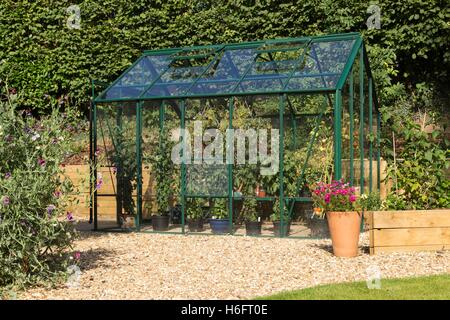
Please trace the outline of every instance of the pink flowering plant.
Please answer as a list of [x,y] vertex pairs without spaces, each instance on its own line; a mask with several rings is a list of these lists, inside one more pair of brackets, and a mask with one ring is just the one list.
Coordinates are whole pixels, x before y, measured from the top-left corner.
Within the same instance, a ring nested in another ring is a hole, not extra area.
[[355,188],[350,186],[349,183],[342,181],[333,181],[329,184],[320,182],[313,186],[312,196],[314,203],[315,208],[319,208],[322,215],[327,212],[336,211],[357,211],[359,207],[357,196],[355,194]]
[[0,97],[0,298],[2,289],[8,286],[21,286],[33,285],[65,276],[72,243],[75,234],[72,214],[65,209],[70,206],[73,192],[73,184],[66,177],[61,165],[67,157],[73,153],[73,135],[67,127],[77,119],[68,110],[64,118],[59,110],[55,108],[51,114],[33,118],[30,112],[22,112],[17,102],[18,98],[6,94]]

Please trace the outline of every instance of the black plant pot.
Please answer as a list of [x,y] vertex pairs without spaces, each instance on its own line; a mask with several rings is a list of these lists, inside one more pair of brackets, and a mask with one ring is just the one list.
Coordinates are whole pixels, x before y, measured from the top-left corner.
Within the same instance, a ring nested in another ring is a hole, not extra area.
[[[274,221],[273,223],[273,227],[274,235],[278,237],[281,235],[281,222],[279,221]],[[283,221],[283,235],[284,237],[289,235],[290,231],[291,224],[290,220],[289,222]]]
[[249,222],[245,222],[246,231],[246,235],[250,236],[254,236],[261,235],[261,222],[255,221],[247,221]]
[[202,232],[204,229],[204,223],[203,219],[189,219],[188,222],[188,228],[190,232]]
[[153,215],[152,218],[152,226],[154,231],[167,231],[169,226],[169,216],[165,215]]
[[310,221],[308,221],[308,227],[310,228],[311,232],[311,237],[320,238],[330,238],[330,235],[327,220],[325,219],[310,219]]

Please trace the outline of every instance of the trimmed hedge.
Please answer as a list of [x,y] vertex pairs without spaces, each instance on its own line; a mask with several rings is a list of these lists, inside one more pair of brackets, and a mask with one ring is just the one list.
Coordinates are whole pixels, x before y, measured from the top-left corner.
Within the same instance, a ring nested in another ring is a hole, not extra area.
[[[90,79],[112,81],[145,49],[251,40],[356,31],[362,32],[370,46],[378,85],[390,86],[390,76],[398,77],[407,82],[438,81],[446,83],[450,68],[449,40],[450,36],[450,12],[446,1],[433,0],[385,1],[381,5],[381,29],[368,31],[366,26],[368,2],[364,1],[321,0],[292,1],[283,3],[273,0],[237,0],[229,1],[171,0],[167,1],[151,0],[94,0],[88,1],[46,0],[3,0],[0,4],[0,77],[23,94],[21,104],[46,113],[50,101],[70,104],[82,108],[86,107],[90,97]],[[81,29],[69,29],[66,25],[69,14],[65,11],[71,4],[78,4],[81,9]]]

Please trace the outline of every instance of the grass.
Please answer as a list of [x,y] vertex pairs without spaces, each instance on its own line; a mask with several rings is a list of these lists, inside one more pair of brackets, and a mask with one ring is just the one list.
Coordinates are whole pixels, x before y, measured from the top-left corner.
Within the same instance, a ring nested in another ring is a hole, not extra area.
[[325,285],[298,290],[281,292],[270,296],[255,298],[258,299],[281,300],[417,300],[421,299],[432,300],[446,300],[450,299],[450,274],[443,275],[396,279],[381,279],[381,289],[368,289],[366,282],[356,282]]

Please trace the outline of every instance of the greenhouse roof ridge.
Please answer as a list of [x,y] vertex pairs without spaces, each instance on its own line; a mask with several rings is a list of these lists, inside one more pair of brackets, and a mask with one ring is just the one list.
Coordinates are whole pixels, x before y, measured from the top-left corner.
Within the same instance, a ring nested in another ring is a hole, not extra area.
[[223,46],[227,47],[228,46],[235,47],[257,45],[267,43],[288,42],[299,41],[303,41],[311,39],[317,39],[335,38],[339,39],[348,38],[348,37],[353,38],[359,37],[362,35],[358,32],[349,32],[351,33],[346,33],[328,34],[312,36],[292,37],[288,37],[271,39],[267,39],[252,41],[238,42],[234,42],[222,44],[200,45],[192,46],[174,47],[158,49],[153,49],[143,50],[143,54],[164,53],[162,52],[173,51],[186,50],[199,49],[211,47]]
[[261,95],[291,93],[331,92],[342,88],[359,50],[363,47],[361,35],[357,33],[346,33],[294,38],[282,38],[247,42],[149,50],[145,50],[141,56],[95,99],[95,102],[135,101],[163,99],[176,99],[224,96]]

